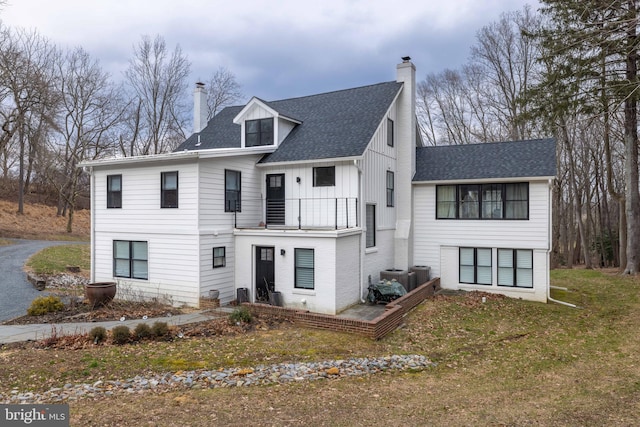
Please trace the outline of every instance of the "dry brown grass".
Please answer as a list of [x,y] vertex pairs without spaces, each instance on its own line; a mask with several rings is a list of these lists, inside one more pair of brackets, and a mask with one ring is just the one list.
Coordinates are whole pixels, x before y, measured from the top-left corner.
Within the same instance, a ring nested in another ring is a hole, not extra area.
[[4,200],[0,200],[0,238],[18,238],[40,240],[88,240],[90,232],[90,212],[86,210],[80,210],[75,212],[73,223],[73,232],[68,234],[66,230],[67,222],[67,217],[56,216],[56,208],[40,204],[24,204],[24,215],[17,214],[18,207],[17,203]]

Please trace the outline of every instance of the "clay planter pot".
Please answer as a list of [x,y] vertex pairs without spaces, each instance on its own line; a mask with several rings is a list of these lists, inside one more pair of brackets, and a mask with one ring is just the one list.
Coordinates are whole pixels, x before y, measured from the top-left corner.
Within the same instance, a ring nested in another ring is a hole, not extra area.
[[100,282],[98,283],[90,283],[85,285],[85,296],[93,306],[104,305],[111,301],[114,297],[116,293],[116,282]]

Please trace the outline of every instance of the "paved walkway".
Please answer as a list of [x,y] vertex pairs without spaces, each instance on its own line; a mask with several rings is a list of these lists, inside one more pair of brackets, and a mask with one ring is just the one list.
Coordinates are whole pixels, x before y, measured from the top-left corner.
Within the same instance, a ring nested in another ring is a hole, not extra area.
[[181,325],[200,322],[210,320],[217,317],[226,316],[233,309],[224,307],[213,310],[201,311],[186,314],[155,318],[144,319],[135,319],[120,321],[67,323],[47,324],[13,325],[0,325],[0,344],[4,344],[16,342],[31,341],[40,340],[51,336],[54,331],[58,335],[82,334],[87,333],[93,328],[97,326],[101,326],[108,330],[116,326],[123,325],[133,329],[140,323],[146,323],[151,326],[154,322],[159,321],[165,322],[170,325]]
[[34,288],[27,280],[23,267],[27,260],[30,256],[45,248],[50,246],[74,244],[87,244],[82,242],[37,241],[14,239],[7,239],[12,241],[13,243],[9,245],[0,245],[0,321],[7,320],[25,314],[33,299],[46,293],[42,293]]

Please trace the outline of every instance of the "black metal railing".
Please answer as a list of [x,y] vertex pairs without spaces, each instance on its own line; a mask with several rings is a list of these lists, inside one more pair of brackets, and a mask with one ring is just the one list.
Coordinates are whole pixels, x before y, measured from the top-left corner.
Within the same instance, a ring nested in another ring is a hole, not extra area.
[[357,198],[306,198],[284,199],[243,199],[240,206],[236,207],[234,214],[234,223],[236,228],[324,229],[345,229],[358,227],[359,208]]

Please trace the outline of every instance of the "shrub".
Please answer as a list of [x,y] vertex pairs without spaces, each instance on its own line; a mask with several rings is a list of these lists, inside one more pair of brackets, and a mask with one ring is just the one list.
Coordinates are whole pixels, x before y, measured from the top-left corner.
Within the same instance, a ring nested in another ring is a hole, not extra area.
[[168,325],[166,322],[161,322],[158,321],[154,322],[151,328],[153,336],[157,338],[161,338],[165,337],[169,334],[169,330]]
[[45,297],[39,297],[33,300],[30,307],[27,310],[28,315],[32,316],[36,316],[43,315],[47,313],[59,311],[64,309],[64,305],[58,296],[47,296]]
[[142,339],[151,337],[152,336],[152,332],[151,328],[148,324],[144,323],[139,323],[136,327],[134,331],[135,335],[138,339]]
[[100,326],[99,326],[92,328],[89,333],[89,337],[91,338],[94,343],[96,343],[104,341],[107,335],[107,332],[105,328]]
[[128,327],[124,325],[113,327],[112,332],[112,339],[115,344],[123,344],[129,341],[130,337],[130,331]]
[[247,307],[241,307],[235,309],[230,315],[230,321],[233,323],[243,322],[246,323],[251,323],[252,319],[252,315],[250,311],[249,311]]

